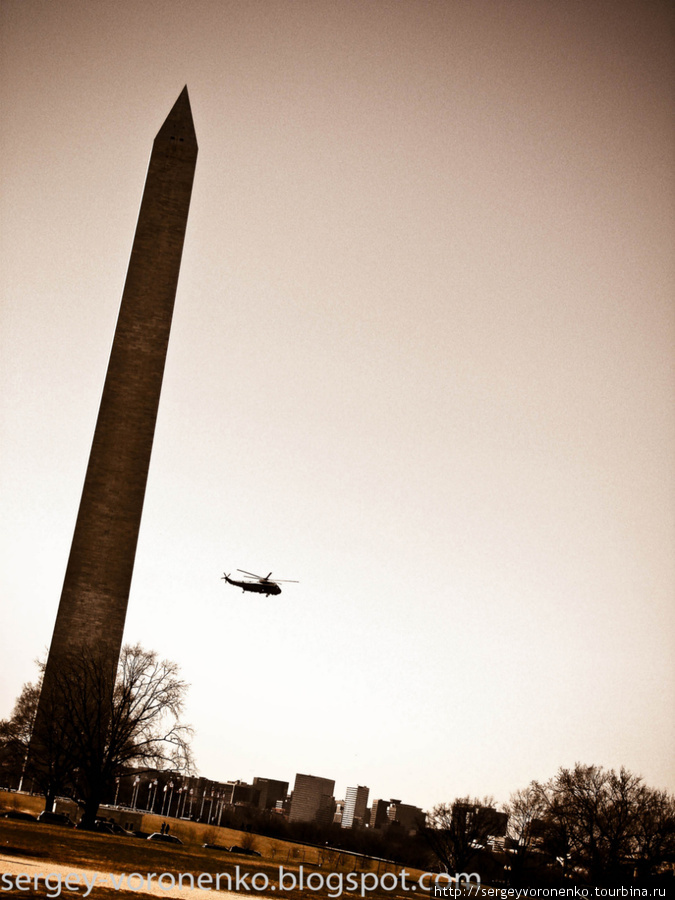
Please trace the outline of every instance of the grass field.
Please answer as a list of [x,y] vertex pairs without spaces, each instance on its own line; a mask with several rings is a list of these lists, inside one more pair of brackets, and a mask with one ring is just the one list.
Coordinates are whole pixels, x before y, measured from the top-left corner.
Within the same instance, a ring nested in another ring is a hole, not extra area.
[[[245,835],[239,831],[171,819],[171,833],[183,840],[183,845],[166,845],[132,837],[119,837],[12,819],[0,819],[0,858],[27,858],[39,864],[39,870],[47,872],[49,864],[115,874],[150,873],[173,875],[176,880],[181,873],[192,873],[196,883],[199,876],[204,876],[200,886],[216,884],[216,875],[221,874],[221,887],[228,887],[227,874],[231,876],[232,890],[236,885],[236,874],[249,873],[249,878],[241,883],[239,893],[253,897],[282,897],[286,900],[300,900],[307,897],[361,897],[361,877],[365,876],[367,886],[373,885],[374,876],[388,872],[387,889],[368,890],[365,895],[373,900],[407,898],[416,896],[409,890],[394,889],[395,876],[401,867],[363,859],[341,852],[299,845],[258,835],[253,836],[253,846],[262,856],[256,857],[203,848],[202,844],[207,843],[225,846],[242,845]],[[0,809],[16,809],[36,814],[42,809],[41,798],[0,792]],[[139,891],[94,887],[87,897],[93,900],[106,900],[144,896]],[[0,886],[0,898],[48,897],[49,893],[42,887],[41,892],[10,890]],[[301,866],[305,877],[315,872],[309,888],[291,889],[293,877],[298,878]],[[159,831],[163,817],[147,815],[143,821],[143,831]],[[278,887],[280,865],[287,875],[283,891]],[[356,891],[348,891],[348,873],[354,873]],[[332,880],[320,890],[315,889],[330,872]],[[408,883],[416,881],[420,873],[408,871]],[[62,897],[78,897],[76,892],[67,893],[64,888]],[[268,890],[255,889],[265,884],[265,875],[269,881]],[[199,891],[201,896],[208,897],[207,891]],[[81,886],[79,896],[83,896],[85,888]],[[251,881],[257,873],[255,884],[251,887]]]

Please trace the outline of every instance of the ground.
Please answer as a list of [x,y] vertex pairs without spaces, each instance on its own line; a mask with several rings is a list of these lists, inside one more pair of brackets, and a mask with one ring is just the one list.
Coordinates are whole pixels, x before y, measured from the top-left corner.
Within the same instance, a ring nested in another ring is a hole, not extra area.
[[[245,836],[242,832],[171,819],[171,833],[181,838],[183,845],[165,845],[138,838],[119,837],[12,819],[0,819],[0,900],[33,897],[85,897],[100,900],[150,896],[179,897],[188,900],[204,900],[206,891],[215,891],[218,877],[221,889],[233,887],[233,893],[223,889],[218,896],[278,897],[281,891],[284,900],[300,900],[307,897],[361,897],[362,877],[366,896],[375,900],[386,897],[395,900],[413,897],[419,872],[407,872],[408,891],[394,886],[401,867],[358,858],[348,854],[299,845],[257,835],[253,839],[253,847],[261,853],[260,857],[235,854],[203,847],[204,842],[225,847],[242,844]],[[36,813],[41,809],[41,798],[0,792],[0,808],[11,808]],[[163,819],[158,816],[145,816],[143,823],[144,832],[159,831]],[[371,890],[376,877],[386,873],[385,889]],[[356,890],[347,890],[349,872]],[[299,890],[300,868],[306,884]],[[283,886],[279,880],[280,866],[285,874]],[[317,889],[330,873],[331,881]],[[70,873],[70,887],[63,880]],[[17,886],[16,875],[24,875]],[[45,884],[44,875],[52,875]],[[177,887],[182,873],[182,887]]]

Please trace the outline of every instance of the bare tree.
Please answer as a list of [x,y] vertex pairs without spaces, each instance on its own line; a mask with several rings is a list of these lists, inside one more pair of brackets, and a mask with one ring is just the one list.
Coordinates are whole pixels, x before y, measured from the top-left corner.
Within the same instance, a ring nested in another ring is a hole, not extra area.
[[34,722],[35,712],[40,691],[40,686],[29,683],[23,685],[21,693],[17,699],[9,719],[0,720],[0,782],[4,784],[12,783],[16,787],[20,787],[26,763],[27,751]]
[[30,754],[31,743],[36,735],[36,715],[42,687],[43,662],[37,661],[42,674],[36,684],[29,683],[24,685],[10,718],[0,723],[0,752],[15,781],[21,786],[27,777],[46,797],[46,808],[51,809],[56,795],[63,792],[69,783],[72,771],[72,756],[69,737],[70,729],[67,722],[46,698],[44,705],[45,715],[40,733],[41,748],[39,754]]
[[427,824],[420,832],[447,873],[468,873],[486,846],[490,837],[504,833],[505,817],[494,808],[494,799],[488,796],[480,800],[475,798],[463,797],[449,804],[438,804],[427,815]]
[[510,840],[510,860],[511,870],[509,882],[515,884],[523,883],[525,867],[532,861],[537,846],[544,836],[544,821],[548,806],[547,800],[543,797],[539,786],[534,782],[526,788],[514,792],[503,808],[508,817],[507,833]]
[[578,866],[585,868],[592,882],[598,885],[621,875],[621,864],[630,854],[635,802],[639,795],[642,780],[623,769],[618,774],[600,767],[577,764],[572,770],[561,768],[556,777],[546,786],[550,800],[549,816],[551,823],[567,835],[570,859]]
[[544,849],[561,863],[586,872],[588,880],[597,885],[621,883],[636,871],[648,875],[666,860],[675,858],[675,801],[666,793],[647,788],[639,777],[623,768],[618,772],[600,767],[576,764],[574,769],[561,768],[555,777],[543,786],[533,782],[531,787],[537,793],[544,807]]
[[[156,653],[135,645],[122,648],[113,690],[110,690],[111,673],[100,659],[86,654],[71,658],[53,680],[52,695],[42,707],[46,711],[27,738],[24,730],[22,739],[27,752],[30,740],[28,771],[45,794],[46,808],[50,808],[56,793],[69,789],[83,808],[83,823],[92,824],[100,804],[117,776],[131,765],[188,772],[193,771],[193,760],[190,748],[191,728],[181,722],[187,685],[180,677],[177,664],[159,658]],[[32,704],[32,721],[35,716],[40,685],[29,688],[24,706]],[[23,719],[30,717],[30,711],[22,708]]]
[[634,831],[633,838],[634,844],[633,855],[637,874],[642,877],[650,876],[665,864],[675,864],[675,798],[664,791],[644,787],[641,793],[634,821]]
[[95,660],[84,658],[74,665],[74,671],[68,672],[60,687],[65,698],[68,717],[73,726],[72,751],[78,769],[75,784],[79,798],[84,806],[83,818],[86,824],[93,822],[100,802],[116,777],[131,765],[160,769],[168,767],[175,771],[192,772],[193,764],[189,743],[191,729],[180,721],[187,685],[180,678],[177,663],[158,659],[157,654],[136,645],[124,647],[120,657],[115,685],[110,700],[109,681],[105,669]]

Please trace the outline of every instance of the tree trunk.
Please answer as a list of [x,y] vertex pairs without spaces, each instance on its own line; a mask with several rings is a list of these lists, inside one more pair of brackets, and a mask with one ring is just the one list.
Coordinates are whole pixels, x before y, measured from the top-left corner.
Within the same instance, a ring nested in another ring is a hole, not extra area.
[[45,805],[44,810],[47,812],[53,812],[56,797],[54,788],[51,788],[45,792]]
[[83,828],[92,828],[96,820],[99,806],[99,797],[97,793],[96,796],[91,796],[86,799],[83,812],[82,818],[80,823]]

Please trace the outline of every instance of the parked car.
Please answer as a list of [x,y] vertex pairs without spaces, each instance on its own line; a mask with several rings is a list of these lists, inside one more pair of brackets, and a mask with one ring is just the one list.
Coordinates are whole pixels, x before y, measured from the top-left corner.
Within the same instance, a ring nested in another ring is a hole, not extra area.
[[114,834],[115,832],[109,823],[97,819],[92,825],[86,825],[81,822],[76,825],[77,830],[84,830],[93,831],[106,834]]
[[234,845],[229,848],[229,852],[231,853],[243,855],[256,856],[260,857],[261,853],[251,848],[245,848],[235,845]]
[[182,840],[175,836],[170,834],[164,834],[157,832],[150,835],[146,840],[152,841],[176,844],[183,844]]
[[92,826],[88,829],[102,833],[120,836],[134,836],[132,832],[128,831],[118,824],[117,822],[103,818],[97,818]]
[[75,825],[67,814],[44,811],[38,815],[37,820],[44,824],[51,824],[74,828]]
[[120,825],[116,822],[112,821],[105,822],[110,828],[113,834],[120,836],[124,836],[131,837],[135,836],[133,832],[127,830]]
[[36,821],[36,816],[26,812],[15,810],[8,810],[1,814],[3,818],[18,820],[29,821]]

